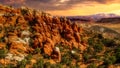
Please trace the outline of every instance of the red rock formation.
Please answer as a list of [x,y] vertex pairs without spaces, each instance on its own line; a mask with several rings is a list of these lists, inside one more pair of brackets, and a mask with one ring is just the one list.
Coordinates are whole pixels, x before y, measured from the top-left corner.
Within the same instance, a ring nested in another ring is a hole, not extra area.
[[[81,36],[80,36],[83,32],[84,30],[80,27],[76,26],[78,25],[74,23],[73,24],[68,20],[66,18],[54,17],[51,16],[47,14],[38,12],[27,8],[17,9],[15,9],[3,7],[0,6],[0,10],[3,12],[0,12],[0,13],[4,13],[3,14],[7,12],[8,13],[13,13],[16,15],[12,16],[0,16],[0,23],[2,28],[6,28],[8,29],[3,29],[3,31],[4,32],[0,33],[0,37],[4,37],[3,36],[7,37],[5,42],[10,44],[10,49],[9,51],[13,53],[26,53],[31,50],[32,51],[33,51],[32,47],[31,47],[27,44],[25,44],[26,40],[25,42],[24,38],[30,38],[30,39],[32,43],[33,44],[29,44],[32,45],[34,49],[35,48],[39,47],[44,50],[43,51],[44,53],[50,56],[54,55],[54,58],[57,58],[59,61],[60,63],[60,53],[56,52],[55,54],[54,47],[55,49],[56,44],[62,43],[62,45],[69,46],[70,49],[74,48],[73,47],[77,48],[81,48],[81,50],[84,50],[86,46],[86,42],[81,43]],[[21,35],[23,31],[29,31],[30,33],[31,34],[27,36]],[[19,40],[18,39],[22,39],[23,42],[18,43],[14,42]],[[0,47],[2,48],[3,47],[0,43]],[[17,51],[20,50],[21,50],[21,52]],[[53,53],[54,51],[54,54],[51,53]]]

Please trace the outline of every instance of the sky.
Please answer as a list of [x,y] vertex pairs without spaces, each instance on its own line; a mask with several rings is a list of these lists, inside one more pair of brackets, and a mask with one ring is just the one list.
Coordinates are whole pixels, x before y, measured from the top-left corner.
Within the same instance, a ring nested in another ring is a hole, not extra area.
[[50,13],[52,15],[67,16],[85,15],[89,15],[101,13],[110,13],[119,14],[120,16],[120,0],[0,0],[0,2],[1,4],[10,5],[14,7],[26,6],[31,8],[36,9]]

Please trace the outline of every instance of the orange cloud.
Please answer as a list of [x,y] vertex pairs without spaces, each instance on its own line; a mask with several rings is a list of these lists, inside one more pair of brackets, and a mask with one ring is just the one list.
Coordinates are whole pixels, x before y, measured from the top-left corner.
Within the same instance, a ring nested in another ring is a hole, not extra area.
[[3,3],[10,5],[11,4],[21,4],[25,3],[26,0],[3,0]]
[[94,14],[102,12],[108,13],[117,11],[118,12],[115,12],[119,14],[118,9],[119,11],[120,4],[120,0],[0,0],[1,3],[14,6],[16,7],[25,5],[26,6],[36,9],[40,9],[41,10],[46,11],[54,15],[62,15],[60,14],[65,15],[85,15]]
[[120,16],[120,8],[119,10],[120,4],[92,4],[92,6],[86,6],[82,5],[84,6],[78,5],[75,6],[77,7],[74,7],[71,9],[65,11],[63,10],[50,11],[48,12],[54,15],[62,15],[67,16],[71,15],[69,16],[80,15],[88,15],[102,13],[112,13],[119,14]]

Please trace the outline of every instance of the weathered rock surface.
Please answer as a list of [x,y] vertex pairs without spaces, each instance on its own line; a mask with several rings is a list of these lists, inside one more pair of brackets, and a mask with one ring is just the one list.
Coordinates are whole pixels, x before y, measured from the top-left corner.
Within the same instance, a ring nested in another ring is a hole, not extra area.
[[[4,7],[0,5],[0,15],[1,13],[0,20],[0,30],[1,30],[0,34],[0,38],[3,38],[4,36],[4,41],[1,42],[5,42],[9,48],[9,52],[13,54],[26,54],[30,52],[34,51],[34,48],[39,48],[43,49],[43,52],[48,55],[51,56],[53,56],[53,59],[57,59],[59,63],[61,60],[61,55],[60,51],[56,51],[54,50],[57,44],[61,44],[60,43],[64,45],[69,46],[70,49],[74,48],[73,47],[77,48],[81,48],[81,50],[85,50],[86,49],[86,45],[85,43],[81,43],[81,34],[83,33],[83,29],[80,27],[78,27],[74,22],[73,24],[68,20],[65,18],[58,17],[54,17],[45,13],[40,12],[26,8],[15,9],[13,8],[8,7]],[[4,44],[0,44],[0,48],[4,48],[5,46]]]

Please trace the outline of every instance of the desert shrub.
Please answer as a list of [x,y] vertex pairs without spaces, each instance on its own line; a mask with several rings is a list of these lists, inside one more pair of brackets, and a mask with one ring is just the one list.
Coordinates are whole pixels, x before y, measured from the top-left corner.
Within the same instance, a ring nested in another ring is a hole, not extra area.
[[21,9],[22,16],[23,15],[24,15],[28,13],[30,11],[27,9]]
[[32,57],[32,54],[29,54],[25,57],[27,61],[27,64],[30,64],[32,62],[30,61]]
[[51,64],[50,68],[58,68],[55,64]]
[[[7,66],[5,66],[5,68],[14,68],[15,66],[13,64],[8,64]],[[0,67],[1,68],[1,67]],[[3,67],[4,68],[4,67]]]
[[105,65],[99,65],[98,68],[107,68],[107,66]]
[[97,66],[93,63],[91,63],[91,64],[86,67],[88,68],[97,68]]
[[0,42],[4,42],[5,41],[4,37],[1,37],[0,40]]
[[33,68],[38,68],[37,65],[38,64],[33,64]]
[[88,61],[90,57],[89,54],[85,53],[83,55],[84,62],[87,62]]
[[1,33],[3,29],[0,25],[0,33]]
[[20,68],[25,68],[26,64],[27,64],[27,60],[25,59],[19,62],[18,63],[17,67]]
[[116,57],[114,56],[110,56],[109,58],[112,62],[113,65],[116,61]]
[[58,63],[56,64],[57,68],[63,68],[62,65],[63,64]]
[[88,40],[88,44],[91,45],[95,44],[94,43],[93,44],[94,40],[93,38],[89,38]]
[[71,63],[71,59],[69,58],[62,57],[62,59],[61,63],[64,64],[70,65]]
[[38,60],[36,64],[33,65],[33,68],[44,68],[44,60],[42,58]]
[[98,36],[96,36],[100,39],[103,39],[104,38],[102,34],[98,34]]
[[[29,46],[31,47],[35,47],[33,46],[34,44],[33,43],[33,39],[30,39],[29,42]],[[31,36],[31,38],[32,38],[32,37]]]
[[0,49],[0,58],[5,58],[7,51],[8,50],[2,49]]
[[47,59],[51,59],[52,58],[48,55],[44,53],[43,52],[42,56]]
[[116,57],[114,56],[110,56],[104,59],[104,64],[106,65],[110,65],[115,63],[116,61]]
[[50,64],[51,66],[50,62],[46,62],[45,64],[44,62],[44,68],[50,68]]
[[99,43],[98,43],[93,46],[93,47],[96,53],[97,52],[101,52],[103,49],[103,45]]
[[70,68],[76,68],[76,66],[70,65]]
[[91,54],[91,56],[94,52],[93,48],[90,46],[88,47],[87,48],[87,53]]
[[120,47],[119,47],[115,50],[115,54],[117,61],[115,62],[120,63]]
[[28,60],[30,60],[32,58],[32,54],[28,54],[26,58]]
[[63,64],[70,65],[72,60],[70,54],[71,53],[66,53],[68,54],[64,54],[62,57],[61,64]]
[[34,51],[35,54],[41,53],[41,49],[40,48],[36,48]]
[[60,52],[62,52],[64,51],[64,48],[62,44],[61,43],[56,45],[58,48],[59,46]]
[[93,55],[94,58],[99,60],[101,57],[102,56],[97,55]]
[[74,47],[71,49],[77,53],[81,53],[81,52],[80,48],[76,48]]
[[108,47],[115,46],[117,45],[114,39],[103,39],[102,41],[104,45]]
[[80,65],[78,61],[76,64],[76,68],[80,68]]
[[77,54],[71,54],[71,58],[76,59],[78,61],[80,61],[80,57],[79,54],[75,53]]

